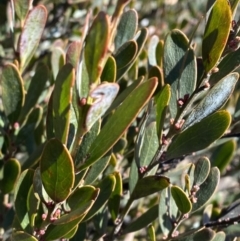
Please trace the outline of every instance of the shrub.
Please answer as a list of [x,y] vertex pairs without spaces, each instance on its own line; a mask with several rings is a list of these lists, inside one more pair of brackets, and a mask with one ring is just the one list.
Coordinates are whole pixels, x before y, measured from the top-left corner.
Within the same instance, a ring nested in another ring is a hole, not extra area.
[[[156,34],[150,34],[150,30],[137,24],[146,21],[153,25],[153,17],[148,12],[149,2],[119,0],[115,5],[110,1],[100,9],[98,4],[85,1],[45,1],[44,5],[27,0],[2,3],[8,13],[1,18],[1,87],[1,172],[0,188],[1,204],[1,232],[3,240],[87,240],[125,240],[132,231],[137,240],[194,240],[217,241],[226,240],[239,234],[232,224],[238,223],[240,206],[237,181],[239,162],[237,157],[239,129],[239,103],[237,82],[240,75],[236,71],[240,62],[239,35],[239,22],[233,21],[239,1],[227,0],[208,1],[205,16],[194,27],[184,18],[180,24],[175,21],[177,15],[172,12],[174,8],[162,3],[158,11],[165,11],[170,14],[160,29],[152,27]],[[189,3],[190,10],[187,14],[196,22],[196,8]],[[180,13],[187,10],[185,1],[176,4]],[[179,28],[184,28],[190,39]],[[158,1],[152,1],[157,7]]]

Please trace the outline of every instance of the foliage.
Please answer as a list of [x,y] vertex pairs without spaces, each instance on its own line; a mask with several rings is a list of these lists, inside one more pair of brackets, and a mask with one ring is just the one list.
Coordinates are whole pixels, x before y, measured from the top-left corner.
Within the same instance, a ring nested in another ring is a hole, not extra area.
[[[136,240],[179,240],[184,241],[197,240],[214,241],[227,240],[240,234],[232,225],[240,221],[240,209],[237,178],[239,174],[239,150],[238,146],[240,106],[237,68],[240,64],[239,55],[239,22],[234,22],[239,1],[215,0],[206,2],[206,10],[198,4],[181,1],[170,4],[166,1],[134,1],[126,0],[94,2],[78,0],[58,1],[43,1],[18,0],[1,3],[0,52],[1,70],[0,155],[1,240],[27,241],[73,240],[125,240],[133,232]],[[154,28],[153,14],[162,14],[166,23]],[[187,18],[180,21],[176,14],[186,13]],[[200,18],[197,12],[201,10],[205,18]],[[151,3],[158,10],[150,9]],[[148,28],[142,26],[148,21]]]

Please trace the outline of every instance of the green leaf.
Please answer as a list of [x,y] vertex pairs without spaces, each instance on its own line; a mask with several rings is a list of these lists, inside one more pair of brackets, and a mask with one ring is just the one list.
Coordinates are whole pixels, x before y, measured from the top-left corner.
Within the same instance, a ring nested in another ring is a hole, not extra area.
[[236,149],[237,145],[236,141],[234,140],[229,140],[223,144],[217,147],[217,148],[213,153],[211,159],[213,160],[212,165],[212,166],[217,166],[221,173],[223,173],[230,162],[231,161]]
[[113,175],[115,176],[116,182],[114,189],[109,199],[108,204],[109,211],[113,220],[117,220],[116,219],[118,216],[120,206],[120,202],[122,195],[123,190],[122,183],[122,178],[120,172],[114,172]]
[[107,166],[110,160],[111,155],[107,155],[103,157],[98,161],[99,162],[94,163],[89,171],[86,175],[84,179],[85,182],[83,182],[87,185],[94,183],[96,180],[105,169]]
[[84,204],[88,203],[89,201],[94,200],[98,197],[100,189],[99,191],[99,189],[89,185],[85,185],[75,190],[69,197],[67,201],[68,204],[72,211],[80,207]]
[[110,106],[115,98],[117,94],[119,89],[119,85],[116,83],[102,83],[90,92],[90,98],[91,96],[94,100],[93,104],[90,107],[87,113],[85,124],[86,130],[90,130],[93,125],[106,111]]
[[14,196],[14,201],[15,211],[18,219],[21,226],[24,230],[29,228],[30,222],[28,215],[27,200],[26,201],[29,191],[29,190],[32,184],[33,180],[34,171],[30,169],[28,169],[21,173],[16,186]]
[[233,218],[237,218],[239,216],[240,210],[240,199],[238,199],[236,200],[230,204],[227,208],[225,208],[222,210],[220,218],[223,220],[225,220]]
[[204,241],[202,240],[207,241],[212,241],[212,237],[213,238],[215,233],[214,232],[213,230],[206,228],[205,228],[198,231],[194,232],[191,234],[184,235],[184,237],[179,237],[178,236],[177,241]]
[[130,40],[122,45],[114,55],[115,61],[116,59],[117,72],[127,66],[130,65],[135,58],[137,51],[137,44],[135,40]]
[[115,186],[116,180],[114,175],[110,175],[106,177],[96,186],[100,189],[100,192],[97,199],[92,207],[86,216],[85,215],[84,221],[86,221],[92,218],[100,209],[102,207],[105,205],[111,195],[112,191],[113,191]]
[[160,194],[159,209],[158,207],[159,217],[159,221],[160,227],[164,236],[168,236],[168,235],[174,227],[174,223],[177,219],[178,209],[174,200],[170,192],[169,188],[165,188],[167,189],[162,190]]
[[148,49],[148,57],[149,65],[152,66],[156,66],[157,64],[156,53],[156,49],[159,42],[159,39],[157,35],[153,35],[150,39]]
[[87,98],[89,93],[91,82],[88,72],[85,59],[84,56],[83,56],[78,66],[76,76],[76,80],[77,96],[79,96],[81,98]]
[[21,172],[21,166],[18,160],[14,158],[10,158],[12,159],[7,160],[4,165],[3,168],[3,178],[1,181],[1,192],[4,194],[11,192],[14,188],[19,177]]
[[139,179],[132,193],[131,197],[133,200],[148,196],[152,194],[160,191],[168,187],[170,183],[170,179],[164,176],[148,176],[141,179]]
[[201,101],[197,106],[190,114],[186,120],[182,128],[182,130],[186,129],[194,124],[199,122],[204,118],[210,115],[222,107],[230,97],[234,89],[239,77],[239,73],[231,73],[216,84]]
[[35,221],[40,204],[40,200],[37,196],[36,198],[34,191],[33,186],[32,184],[28,193],[27,200],[26,198],[27,204],[28,214],[30,222],[31,227],[35,228]]
[[225,233],[221,231],[222,232],[217,232],[213,239],[210,241],[225,241],[226,239],[226,234]]
[[46,144],[41,157],[40,164],[40,168],[43,185],[46,191],[51,198],[56,202],[61,202],[65,200],[69,195],[73,186],[75,177],[74,170],[73,161],[70,154],[67,149],[59,140],[55,139],[50,139]]
[[231,118],[230,114],[226,111],[219,111],[205,118],[200,122],[190,127],[183,132],[177,135],[173,138],[172,142],[169,147],[166,154],[166,161],[173,158],[177,158],[187,154],[201,150],[207,147],[212,143],[223,135],[228,128],[231,122]]
[[164,48],[164,44],[163,40],[160,40],[158,44],[157,43],[156,52],[156,57],[157,65],[162,68],[163,64],[163,58]]
[[86,63],[86,66],[90,80],[91,83],[99,83],[99,78],[101,74],[103,67],[105,55],[107,54],[110,31],[110,24],[108,16],[104,13],[103,12],[99,12],[99,13],[94,20],[88,34],[87,34],[86,38],[86,42],[84,54]]
[[22,24],[28,12],[31,7],[31,5],[32,5],[30,0],[14,0],[14,5],[15,11],[17,16],[21,22]]
[[[136,165],[140,167],[147,166],[148,166],[152,160],[159,146],[159,143],[156,128],[156,122],[151,122],[150,124],[145,127],[146,126],[143,126],[144,130],[143,136],[140,138],[141,140],[139,144],[140,145],[138,153],[135,152],[135,158],[137,162],[139,161],[140,162]],[[136,150],[138,148],[134,149]]]
[[202,157],[196,162],[195,166],[194,175],[194,179],[193,186],[196,185],[200,185],[205,181],[209,174],[211,166],[209,159],[206,157]]
[[85,238],[87,234],[86,227],[86,223],[81,223],[78,225],[78,229],[74,237],[71,238],[70,241],[85,241]]
[[75,166],[77,167],[81,164],[83,164],[83,161],[87,159],[89,155],[89,149],[96,138],[100,130],[100,120],[93,125],[93,126],[84,136],[80,146],[79,147],[76,157],[74,161],[75,162]]
[[76,70],[79,61],[81,49],[81,42],[75,41],[70,44],[69,45],[67,49],[66,56],[66,63],[70,63]]
[[238,5],[239,1],[237,0],[229,0],[230,6],[231,4],[232,15],[232,19],[234,19],[235,15]]
[[150,208],[144,213],[139,217],[131,223],[124,229],[123,230],[122,234],[126,234],[131,232],[135,232],[141,229],[145,228],[150,224],[156,219],[157,219],[158,215],[158,205],[156,205]]
[[29,12],[29,13],[24,23],[23,29],[20,36],[18,44],[18,49],[20,57],[20,68],[21,72],[24,70],[30,61],[39,44],[45,25],[47,18],[47,10],[43,5],[39,5],[35,7]]
[[63,144],[66,144],[69,130],[70,114],[70,109],[72,97],[72,90],[74,78],[74,70],[71,64],[65,64],[60,70],[57,76],[53,93],[53,122],[55,133],[55,137],[60,140],[61,140]]
[[117,69],[116,62],[114,58],[115,57],[109,56],[104,67],[103,71],[101,75],[101,81],[114,82],[116,81],[116,75]]
[[12,64],[8,64],[3,67],[2,72],[1,78],[2,96],[2,100],[4,111],[11,123],[12,123],[16,122],[20,114],[24,101],[25,96],[24,92],[23,81],[17,68]]
[[132,9],[129,10],[123,13],[117,27],[117,33],[114,41],[115,43],[115,49],[118,50],[120,46],[121,46],[125,43],[133,38],[137,29],[138,21],[138,16],[136,10]]
[[130,93],[142,83],[144,78],[142,77],[138,78],[140,79],[134,80],[134,81],[131,85],[127,86],[124,90],[123,89],[113,102],[112,104],[107,111],[106,114],[108,114],[114,109],[122,103]]
[[33,236],[29,234],[22,231],[17,231],[19,232],[14,232],[12,235],[12,239],[10,240],[15,241],[38,241],[38,239],[37,239]]
[[43,115],[43,111],[42,107],[38,106],[36,108],[32,109],[31,113],[29,114],[24,126],[21,128],[16,139],[16,144],[24,144],[26,147],[26,149],[29,154],[33,153],[34,150],[35,152],[36,146],[35,137],[34,132],[42,119]]
[[171,195],[172,195],[175,202],[178,208],[181,213],[185,214],[190,212],[192,208],[192,205],[190,200],[186,194],[180,187],[174,185],[172,186],[171,187]]
[[36,197],[40,199],[43,203],[48,203],[52,202],[52,198],[51,200],[50,198],[46,192],[46,191],[43,186],[41,178],[40,168],[39,167],[35,170],[33,178],[33,187]]
[[50,224],[47,229],[43,237],[46,241],[54,240],[58,239],[63,238],[68,234],[75,229],[75,226],[80,222],[78,221],[80,220],[76,219],[70,222],[70,223],[59,225]]
[[220,174],[219,170],[215,167],[213,168],[212,168],[206,180],[200,185],[200,189],[198,190],[196,194],[197,202],[192,204],[192,212],[194,212],[206,204],[212,196],[216,190],[219,183],[220,178]]
[[163,70],[158,66],[152,66],[149,71],[148,76],[149,78],[153,77],[157,77],[158,79],[158,87],[156,91],[156,93],[159,93],[160,91],[164,86],[164,81]]
[[59,72],[59,71],[64,65],[66,61],[65,60],[65,54],[64,50],[60,47],[56,46],[58,47],[53,47],[52,53],[51,56],[51,64],[53,76],[54,80],[55,80]]
[[178,110],[177,102],[179,98],[184,98],[185,95],[191,95],[195,88],[197,76],[196,65],[196,61],[193,49],[189,47],[189,42],[186,36],[179,30],[175,29],[170,32],[167,36],[165,41],[164,48],[163,64],[164,68],[165,82],[171,86],[171,98],[169,103],[171,116],[173,118],[175,118]]
[[134,57],[134,60],[129,63],[129,64],[122,68],[117,70],[117,76],[116,80],[119,81],[123,76],[131,67],[134,63],[137,58],[141,52],[143,48],[147,38],[148,34],[148,30],[146,28],[142,28],[135,36],[134,39],[136,40],[137,44],[137,51]]
[[168,107],[171,95],[171,89],[169,85],[168,84],[163,87],[163,88],[157,96],[155,96],[156,108],[156,114],[157,128],[157,132],[160,144],[162,141],[162,132],[165,119],[167,108]]
[[231,9],[230,5],[229,5],[228,1],[224,0],[217,0],[212,9],[210,15],[208,19],[203,38],[202,47],[202,54],[203,62],[205,69],[207,73],[211,71],[215,66],[219,60],[221,56],[227,42],[231,25],[232,18]]
[[227,75],[234,71],[235,70],[240,66],[240,48],[237,49],[237,50],[231,53],[230,53],[225,57],[224,57],[218,65],[219,71],[211,75],[210,79],[210,83],[211,82],[215,83],[223,78]]
[[147,229],[148,233],[148,237],[150,240],[151,241],[156,241],[156,233],[155,235],[156,231],[152,223],[151,225],[149,225]]
[[131,92],[131,94],[126,98],[115,112],[109,118],[107,122],[104,126],[100,133],[94,141],[89,150],[90,157],[80,168],[81,171],[91,165],[98,160],[105,154],[109,151],[112,146],[117,142],[125,131],[136,117],[142,108],[148,101],[151,97],[157,85],[157,78],[152,78],[143,83]]
[[47,80],[48,82],[49,76],[49,70],[47,66],[47,65],[40,63],[37,67],[34,75],[32,79],[31,80],[29,88],[28,88],[26,96],[24,105],[23,106],[20,118],[20,122],[23,122],[26,117],[30,112],[32,108],[36,105],[39,98],[44,90]]
[[75,232],[76,233],[78,229],[78,225],[76,225],[71,231],[64,236],[64,239],[68,239],[67,240],[75,236]]
[[92,201],[88,201],[88,202],[83,204],[74,210],[71,210],[70,213],[66,214],[62,216],[58,219],[53,222],[54,225],[61,225],[70,223],[75,220],[78,220],[80,222],[82,220],[93,205],[94,203],[93,199]]

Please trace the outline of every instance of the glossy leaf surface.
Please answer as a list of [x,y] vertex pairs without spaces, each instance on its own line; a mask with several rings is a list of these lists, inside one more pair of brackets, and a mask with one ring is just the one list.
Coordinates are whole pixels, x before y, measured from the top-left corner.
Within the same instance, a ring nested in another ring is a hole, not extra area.
[[120,69],[118,69],[117,73],[117,77],[116,79],[117,81],[121,79],[125,73],[129,70],[134,63],[134,61],[139,55],[141,52],[147,39],[148,34],[148,30],[146,28],[142,28],[134,37],[135,41],[136,39],[137,47],[137,51],[134,57],[134,60],[130,62],[129,64],[124,67]]
[[211,241],[214,236],[214,231],[210,229],[205,228],[197,232],[193,232],[192,234],[187,235],[184,237],[178,237],[177,241],[204,241],[202,240],[207,241]]
[[213,166],[217,166],[221,173],[223,173],[228,165],[232,159],[236,149],[237,145],[236,141],[232,140],[230,140],[225,143],[221,145],[214,151],[211,159],[213,160],[212,165]]
[[131,63],[134,59],[136,55],[137,51],[137,44],[135,40],[132,40],[125,43],[125,44],[120,47],[114,56],[115,60],[116,60],[117,70],[118,71],[126,66],[131,64]]
[[12,241],[37,241],[37,239],[33,236],[29,234],[22,231],[18,231],[18,232],[13,233],[12,237]]
[[70,64],[66,64],[60,70],[55,83],[55,87],[53,93],[53,122],[55,133],[55,137],[60,140],[65,144],[67,143],[68,131],[69,131],[70,111],[70,106],[72,98],[72,91],[74,76],[74,72],[73,68]]
[[148,176],[143,178],[138,181],[134,190],[133,191],[132,196],[131,194],[132,199],[138,199],[152,194],[156,192],[158,192],[168,187],[170,183],[170,181],[167,177],[163,176]]
[[103,67],[103,61],[106,54],[108,50],[108,45],[109,37],[110,25],[109,20],[106,14],[102,12],[100,12],[94,20],[88,34],[86,38],[86,42],[84,54],[85,56],[86,66],[90,80],[91,83],[99,82],[99,78],[101,74]]
[[109,199],[108,204],[109,211],[113,220],[115,220],[118,216],[118,214],[120,206],[120,202],[122,195],[123,191],[122,182],[122,178],[120,173],[118,172],[116,172],[112,174],[115,176],[116,182],[114,189]]
[[132,9],[130,9],[122,14],[122,15],[117,28],[117,33],[114,41],[115,43],[115,49],[118,50],[120,46],[121,46],[126,42],[132,39],[134,36],[137,29],[138,20],[138,16],[136,10]]
[[226,234],[223,232],[217,232],[213,239],[210,241],[225,241],[226,239]]
[[126,129],[127,129],[138,114],[143,106],[147,103],[154,91],[157,85],[157,79],[152,78],[142,84],[133,91],[131,93],[123,102],[121,105],[108,120],[99,134],[91,146],[89,150],[90,157],[80,168],[80,170],[86,168],[91,165],[104,155],[119,139]]
[[101,81],[114,82],[116,81],[116,76],[117,68],[115,59],[111,56],[109,56],[109,58],[107,60],[102,73],[101,77]]
[[206,157],[201,157],[197,162],[195,165],[194,176],[194,185],[201,185],[206,179],[209,174],[211,166],[209,159]]
[[123,231],[123,235],[124,234],[137,231],[141,229],[146,227],[156,219],[157,219],[158,215],[158,205],[156,205],[150,208],[144,213],[134,221],[127,226]]
[[20,224],[23,229],[29,228],[30,222],[28,215],[28,211],[26,198],[28,195],[29,190],[32,184],[33,180],[34,171],[30,169],[28,169],[21,173],[16,186],[14,194],[14,201],[16,214]]
[[10,158],[4,165],[3,170],[3,178],[1,181],[1,192],[5,194],[11,192],[15,186],[21,172],[21,166],[18,160],[14,158]]
[[103,157],[98,161],[99,162],[94,163],[89,171],[86,175],[85,180],[85,184],[88,185],[94,183],[94,182],[105,169],[107,166],[110,160],[111,155],[107,155]]
[[67,224],[58,225],[50,224],[47,229],[44,235],[44,239],[47,241],[59,239],[64,237],[69,233],[75,229],[75,226],[80,222],[78,221],[80,220],[76,219]]
[[222,59],[218,66],[219,70],[219,71],[211,75],[210,79],[211,80],[209,81],[214,83],[220,80],[232,72],[240,66],[240,48],[237,49],[237,50],[231,53],[230,53]]
[[231,8],[227,0],[217,0],[212,9],[209,17],[207,23],[204,34],[202,46],[202,52],[203,62],[205,69],[207,73],[215,66],[220,58],[228,39],[228,35],[230,30],[232,18],[231,13]]
[[194,54],[193,49],[189,48],[189,42],[186,36],[179,30],[172,30],[167,36],[165,41],[164,48],[164,55],[163,59],[164,65],[165,82],[171,86],[171,98],[169,103],[171,116],[173,119],[176,116],[178,107],[177,102],[179,98],[184,98],[185,95],[191,95],[195,88],[196,82],[196,62]]
[[81,42],[75,41],[71,43],[68,47],[66,55],[66,63],[70,63],[76,70],[78,64],[80,55],[81,47]]
[[171,186],[171,193],[176,204],[180,212],[184,214],[189,213],[191,211],[192,207],[191,201],[189,199],[187,195],[180,187],[176,186]]
[[106,177],[96,186],[100,189],[100,191],[98,197],[94,204],[86,216],[85,215],[84,221],[86,221],[90,219],[99,211],[101,207],[105,205],[111,195],[111,194],[114,189],[116,182],[115,176],[114,175],[110,175]]
[[216,111],[222,107],[230,97],[234,89],[239,77],[239,73],[232,73],[227,76],[217,83],[208,93],[201,101],[197,106],[190,114],[186,120],[182,128],[182,130],[186,129],[194,124],[199,122],[204,118],[208,116]]
[[160,194],[160,199],[158,208],[160,229],[165,236],[169,236],[168,235],[174,227],[174,225],[172,221],[177,220],[178,209],[174,200],[170,192],[170,188],[165,188],[167,189],[162,190]]
[[214,193],[219,183],[220,178],[220,174],[219,170],[215,167],[213,168],[212,168],[207,178],[200,186],[200,188],[196,194],[197,202],[192,204],[192,212],[196,211],[197,210],[207,203]]
[[157,133],[161,144],[162,131],[164,123],[166,113],[169,103],[171,95],[171,89],[169,85],[167,83],[160,92],[155,98],[156,106],[156,113],[157,129]]
[[74,210],[71,210],[70,213],[67,214],[60,217],[60,218],[53,222],[54,225],[62,225],[70,223],[75,220],[78,220],[79,222],[83,219],[86,214],[90,209],[94,203],[93,199],[92,201],[88,201],[87,203],[84,203],[80,206]]
[[69,195],[73,186],[75,177],[74,172],[73,162],[70,154],[67,149],[59,140],[55,139],[50,139],[46,144],[41,157],[40,164],[40,168],[43,185],[46,191],[51,198],[56,202],[60,202],[66,199]]
[[167,150],[166,159],[170,159],[180,157],[183,155],[189,154],[193,152],[198,151],[207,147],[212,143],[223,135],[229,126],[230,122],[231,122],[231,118],[230,114],[226,111],[219,111],[205,118],[200,122],[190,127],[183,132],[173,138],[172,142]]
[[64,50],[61,47],[57,46],[53,48],[51,58],[51,63],[52,71],[54,79],[55,80],[59,72],[59,71],[64,65],[66,61],[64,60],[66,59]]

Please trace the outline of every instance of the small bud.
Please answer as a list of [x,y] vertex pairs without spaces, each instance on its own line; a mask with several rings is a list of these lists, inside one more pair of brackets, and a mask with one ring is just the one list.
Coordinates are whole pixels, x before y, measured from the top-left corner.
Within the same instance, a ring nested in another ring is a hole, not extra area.
[[169,142],[166,138],[165,134],[163,134],[162,137],[162,144],[164,145],[168,145],[169,143]]
[[42,214],[42,220],[45,221],[47,217],[47,214],[43,213],[45,214]]
[[87,101],[87,99],[86,98],[82,98],[81,100],[80,98],[79,105],[79,106],[83,106],[86,105]]
[[147,168],[147,166],[143,166],[139,168],[139,171],[142,175],[142,173],[146,172]]
[[43,236],[45,234],[45,230],[39,230],[39,235]]

